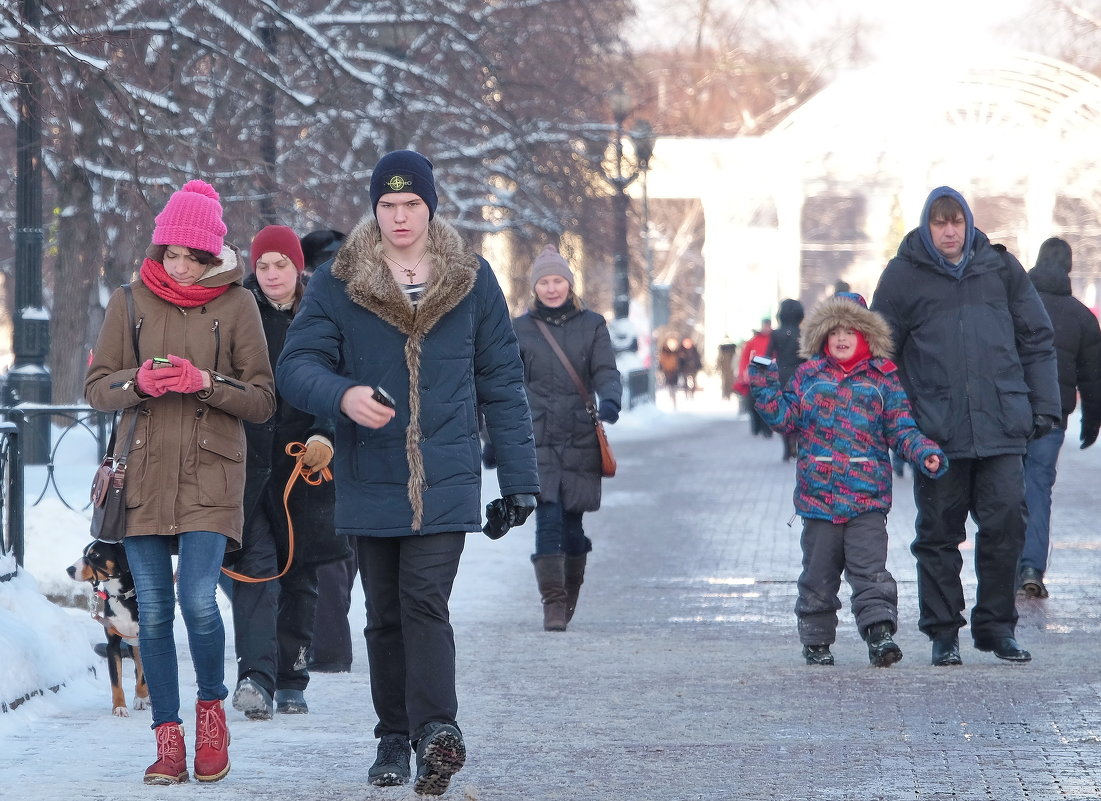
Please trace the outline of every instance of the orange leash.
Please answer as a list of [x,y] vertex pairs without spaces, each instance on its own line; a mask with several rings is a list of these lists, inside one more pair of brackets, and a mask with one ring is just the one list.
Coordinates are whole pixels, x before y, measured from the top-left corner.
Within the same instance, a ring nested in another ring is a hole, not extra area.
[[300,477],[310,486],[318,486],[324,481],[331,481],[333,477],[330,469],[326,467],[318,471],[313,471],[303,465],[303,460],[306,450],[304,443],[292,442],[285,447],[285,452],[296,459],[296,466],[285,485],[283,500],[288,530],[288,559],[282,570],[276,575],[264,578],[250,577],[223,567],[221,572],[238,581],[249,583],[260,583],[279,579],[287,573],[293,563],[294,541],[294,531],[290,513],[288,500],[295,481]]

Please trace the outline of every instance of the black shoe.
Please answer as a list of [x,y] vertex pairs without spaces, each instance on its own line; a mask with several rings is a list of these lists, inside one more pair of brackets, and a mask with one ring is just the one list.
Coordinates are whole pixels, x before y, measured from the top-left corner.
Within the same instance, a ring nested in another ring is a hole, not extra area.
[[834,657],[830,651],[830,647],[827,643],[822,645],[804,645],[803,650],[803,655],[808,665],[816,665],[831,666],[835,664]]
[[[107,643],[97,643],[92,647],[95,654],[106,659],[107,653]],[[122,658],[133,658],[133,652],[131,646],[124,641],[120,645],[120,650]]]
[[934,639],[932,643],[932,657],[931,664],[935,666],[949,666],[962,665],[962,659],[960,655],[958,635],[953,634],[949,637],[945,637]]
[[286,689],[277,689],[274,696],[275,707],[277,712],[283,714],[309,714],[309,709],[302,690]]
[[868,627],[866,634],[870,663],[877,667],[887,667],[900,661],[903,657],[902,650],[892,639],[891,624],[887,623],[880,623]]
[[415,793],[426,795],[442,795],[447,789],[451,777],[465,765],[466,751],[462,736],[458,728],[450,724],[432,723],[428,731],[418,742],[416,755],[417,759],[417,776],[413,788]]
[[1000,659],[1013,662],[1022,663],[1031,661],[1031,654],[1020,647],[1013,636],[991,638],[976,638],[973,643],[978,651],[991,652]]
[[1043,574],[1037,569],[1030,567],[1022,567],[1019,574],[1018,581],[1019,591],[1023,592],[1027,597],[1044,599],[1050,597],[1043,580]]
[[369,770],[368,777],[371,784],[377,786],[395,786],[407,783],[410,778],[410,763],[411,749],[407,736],[398,734],[388,734],[381,737],[377,750],[376,760]]
[[271,694],[251,678],[247,677],[238,682],[232,697],[232,704],[233,708],[243,713],[250,720],[271,720],[273,713],[273,704]]

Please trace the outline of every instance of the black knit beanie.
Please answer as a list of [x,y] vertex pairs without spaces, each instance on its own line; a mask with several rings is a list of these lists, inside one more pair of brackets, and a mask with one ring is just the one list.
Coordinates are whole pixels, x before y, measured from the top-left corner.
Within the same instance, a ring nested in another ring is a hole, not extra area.
[[431,161],[419,153],[409,150],[397,150],[383,156],[373,170],[370,185],[370,193],[373,212],[382,196],[388,193],[412,193],[421,197],[430,210],[430,220],[434,217],[438,202],[434,181]]

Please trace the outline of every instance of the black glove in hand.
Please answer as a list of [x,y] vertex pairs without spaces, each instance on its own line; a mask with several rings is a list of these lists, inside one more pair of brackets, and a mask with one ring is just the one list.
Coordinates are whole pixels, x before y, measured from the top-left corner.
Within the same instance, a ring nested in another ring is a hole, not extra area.
[[599,420],[612,424],[616,423],[619,419],[620,409],[611,399],[604,399],[600,401],[598,409],[598,416]]
[[1091,446],[1098,439],[1099,428],[1101,428],[1101,421],[1088,421],[1083,418],[1080,441],[1081,440],[1080,449],[1085,449]]
[[1037,440],[1045,436],[1052,431],[1057,420],[1049,415],[1036,414],[1033,418],[1033,429],[1029,438],[1031,440]]
[[535,496],[531,494],[512,494],[504,498],[505,505],[508,515],[508,522],[510,526],[522,526],[531,513],[535,510],[537,502]]
[[487,521],[482,530],[487,537],[494,540],[499,539],[507,533],[510,527],[504,498],[498,498],[487,504],[485,512]]

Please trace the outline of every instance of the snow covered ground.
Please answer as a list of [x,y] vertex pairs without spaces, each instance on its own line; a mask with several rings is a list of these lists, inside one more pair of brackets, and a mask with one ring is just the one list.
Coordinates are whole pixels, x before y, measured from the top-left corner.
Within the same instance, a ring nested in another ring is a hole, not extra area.
[[[155,754],[148,711],[132,711],[129,718],[112,718],[106,662],[92,653],[92,644],[104,641],[102,627],[89,616],[90,585],[72,581],[65,572],[89,541],[87,513],[70,511],[51,491],[34,507],[45,477],[43,467],[30,467],[27,474],[26,565],[12,581],[0,582],[0,703],[24,701],[0,715],[0,799],[70,800],[79,796],[90,799],[179,797],[179,788],[142,788],[139,775]],[[267,764],[264,755],[279,752],[288,738],[300,742],[303,761],[323,753],[333,764],[312,764],[311,771],[333,770],[334,790],[330,798],[363,797],[347,793],[349,787],[364,787],[366,768],[374,756],[367,666],[361,642],[356,636],[356,660],[351,674],[314,676],[306,695],[314,711],[308,716],[279,716],[270,724],[248,724],[238,712],[230,711],[234,761],[250,762],[249,795],[265,799],[265,785],[295,782],[296,764]],[[494,543],[478,534],[469,537],[451,605],[461,650],[462,628],[512,612],[505,602],[519,584],[535,593],[529,563],[531,525]],[[706,418],[734,416],[738,404],[705,392],[673,412],[666,396],[659,397],[658,407],[643,406],[623,414],[617,424],[608,428],[612,443],[646,439],[653,431],[695,426]],[[57,463],[55,481],[70,502],[84,496],[97,457],[91,437],[85,446],[74,444]],[[73,748],[66,727],[95,721],[95,730],[113,743],[110,763]],[[178,618],[176,629],[183,699],[194,698],[195,687],[183,627]],[[232,620],[225,597],[221,597],[228,638],[226,680],[231,689],[235,675],[232,651]],[[237,798],[242,788],[238,781],[203,788],[205,799]],[[353,633],[363,626],[362,594],[357,586],[352,609]],[[496,477],[487,470],[482,490],[486,502],[497,495]],[[124,661],[124,684],[128,702],[133,698],[132,663]],[[396,788],[381,797],[398,798],[410,791]],[[184,704],[185,729],[191,731],[190,712]],[[10,572],[10,563],[0,563],[0,575]],[[606,494],[606,505],[617,503],[614,493]],[[352,776],[343,771],[349,759],[354,766]]]

